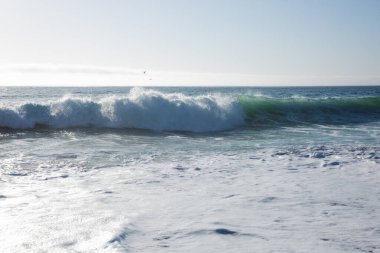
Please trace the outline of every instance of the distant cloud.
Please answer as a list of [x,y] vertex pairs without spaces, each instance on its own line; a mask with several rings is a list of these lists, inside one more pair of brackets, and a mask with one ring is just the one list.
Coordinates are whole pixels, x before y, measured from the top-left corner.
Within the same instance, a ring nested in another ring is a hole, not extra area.
[[80,74],[119,74],[123,75],[143,74],[145,70],[132,69],[120,68],[108,67],[94,66],[72,65],[59,65],[37,64],[14,64],[12,65],[4,65],[0,66],[0,72],[8,71],[9,72],[18,72],[41,73],[57,73]]
[[190,86],[265,86],[299,86],[303,85],[307,86],[330,85],[380,85],[380,76],[325,76],[279,75],[259,75],[232,73],[202,73],[180,72],[161,71],[145,69],[134,69],[96,66],[68,65],[30,64],[9,64],[7,65],[0,65],[0,85],[4,86],[21,85],[50,86],[121,86],[125,85],[136,86],[179,86],[183,85]]

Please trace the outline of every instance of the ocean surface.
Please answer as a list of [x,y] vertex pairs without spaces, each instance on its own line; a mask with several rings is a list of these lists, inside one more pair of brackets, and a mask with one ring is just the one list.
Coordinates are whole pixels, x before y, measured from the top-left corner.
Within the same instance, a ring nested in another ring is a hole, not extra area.
[[247,88],[131,88],[127,87],[71,88],[0,87],[0,252],[217,252],[319,252],[380,252],[380,86],[373,87]]

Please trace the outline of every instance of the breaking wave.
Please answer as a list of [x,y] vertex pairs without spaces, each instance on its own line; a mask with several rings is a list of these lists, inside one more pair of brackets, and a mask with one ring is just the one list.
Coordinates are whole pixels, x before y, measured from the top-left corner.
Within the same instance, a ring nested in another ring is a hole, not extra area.
[[190,96],[179,93],[172,93],[168,94],[153,90],[134,88],[125,96],[106,97],[99,99],[82,98],[67,96],[49,103],[24,103],[15,108],[0,107],[0,128],[31,129],[43,126],[53,128],[87,127],[104,128],[130,128],[171,131],[206,132],[227,130],[242,126],[252,126],[294,124],[341,124],[380,121],[380,97],[348,98],[329,98],[319,99],[297,98],[273,98],[258,96],[235,95],[231,96],[213,94],[198,96]]
[[48,104],[38,104],[30,103],[24,104],[15,109],[0,108],[0,127],[19,129],[34,128],[38,126],[45,126],[55,128],[82,127],[121,128],[131,128],[155,130],[200,132],[219,131],[233,128],[244,123],[244,113],[238,101],[224,96],[211,95],[197,96],[189,96],[179,93],[166,94],[157,91],[134,88],[125,97],[107,97],[99,100],[66,96],[59,100]]

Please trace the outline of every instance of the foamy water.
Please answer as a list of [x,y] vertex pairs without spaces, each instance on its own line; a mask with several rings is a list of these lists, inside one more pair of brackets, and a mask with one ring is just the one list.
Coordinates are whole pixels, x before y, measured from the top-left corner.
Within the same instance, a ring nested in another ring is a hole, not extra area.
[[[121,90],[117,94],[111,89],[42,90],[35,88],[17,96],[14,90],[2,93],[0,113],[0,174],[0,252],[262,252],[380,252],[380,222],[380,171],[380,129],[379,108],[373,98],[379,91],[377,87],[347,91],[343,89],[316,91],[312,89],[259,90],[271,100],[251,100],[249,106],[242,104],[242,97],[257,92],[253,89],[219,89],[208,91],[201,89]],[[315,108],[316,94],[344,99],[342,104],[329,101]],[[255,109],[261,108],[261,114],[252,115]],[[296,91],[300,97],[291,102]],[[284,105],[272,104],[280,99]],[[308,117],[312,110],[315,114]]]

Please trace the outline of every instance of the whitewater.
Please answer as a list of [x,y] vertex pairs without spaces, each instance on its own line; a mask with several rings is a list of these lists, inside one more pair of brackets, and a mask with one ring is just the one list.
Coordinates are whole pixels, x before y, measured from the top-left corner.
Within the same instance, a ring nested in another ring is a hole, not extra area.
[[57,128],[80,127],[121,128],[134,128],[156,130],[181,131],[203,132],[206,131],[217,131],[230,129],[243,123],[243,113],[236,102],[232,101],[226,97],[209,95],[192,97],[186,96],[182,94],[166,94],[151,90],[146,90],[139,88],[134,88],[124,97],[113,96],[102,98],[98,101],[87,98],[72,97],[67,95],[62,98],[47,104],[39,104],[29,103],[23,104],[14,110],[6,108],[0,110],[0,126],[14,128],[33,128],[38,125]]
[[0,252],[380,252],[380,150],[380,87],[243,88],[179,87],[145,88],[114,87],[82,88],[0,87]]

